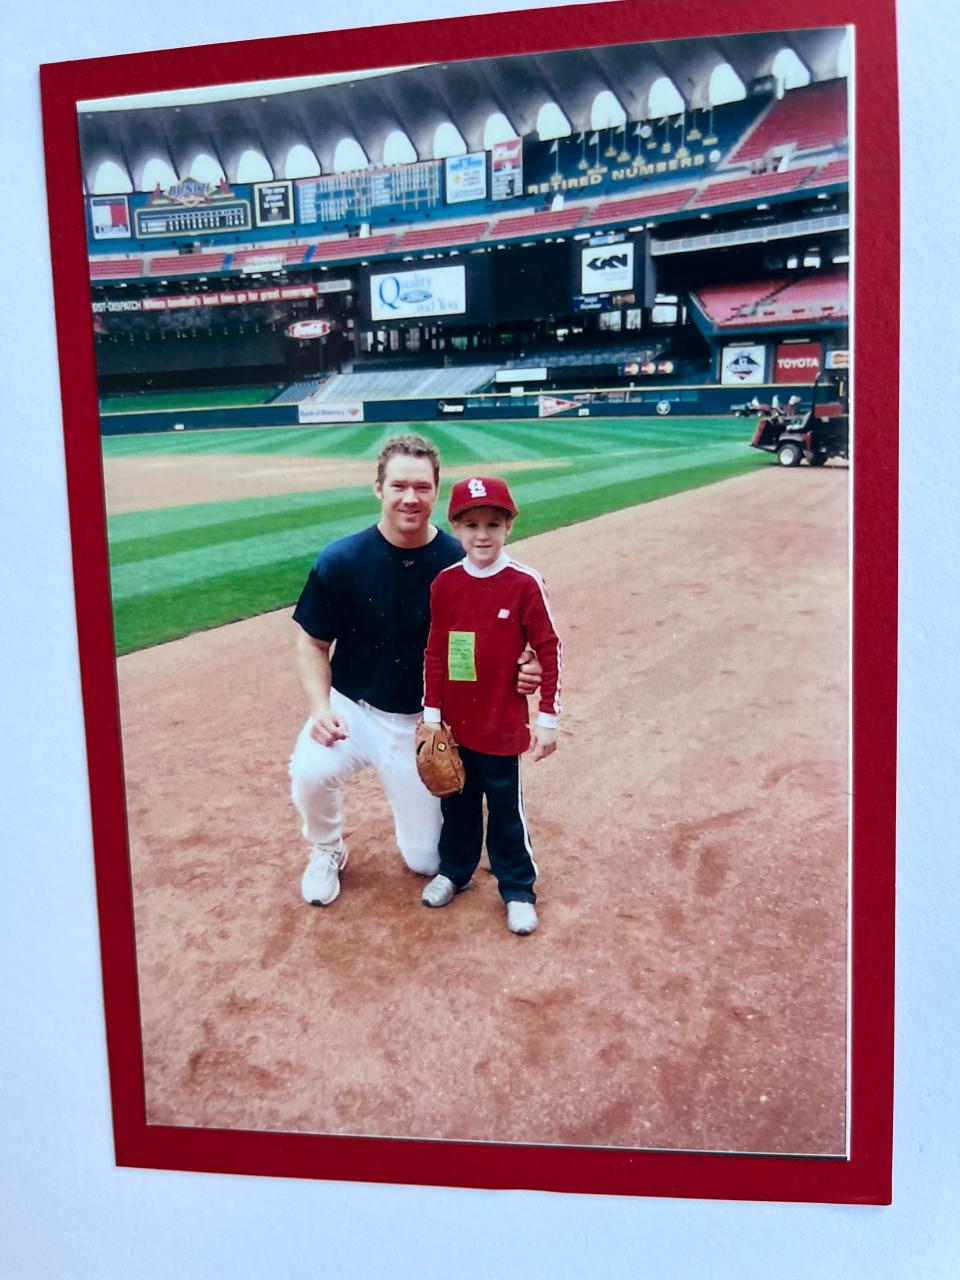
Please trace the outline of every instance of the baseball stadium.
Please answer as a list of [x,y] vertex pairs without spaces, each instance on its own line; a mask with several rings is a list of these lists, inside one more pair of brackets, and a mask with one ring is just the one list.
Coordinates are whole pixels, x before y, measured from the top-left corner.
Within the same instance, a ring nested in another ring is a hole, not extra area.
[[[849,473],[845,388],[849,370],[849,32],[836,28],[606,46],[402,68],[80,104],[79,118],[135,919],[148,1123],[164,1125],[587,1146],[844,1156],[847,1137],[847,908],[849,769]],[[441,451],[440,525],[452,483],[476,473],[506,477],[520,511],[508,549],[544,574],[565,647],[564,711],[557,755],[524,769],[525,799],[540,866],[541,928],[533,939],[512,938],[498,921],[496,887],[485,871],[448,911],[424,911],[418,879],[397,856],[389,808],[374,778],[359,777],[344,789],[351,858],[342,897],[327,910],[310,908],[297,893],[304,855],[286,765],[307,709],[294,664],[291,612],[317,553],[376,521],[375,459],[394,434],[425,434]]]

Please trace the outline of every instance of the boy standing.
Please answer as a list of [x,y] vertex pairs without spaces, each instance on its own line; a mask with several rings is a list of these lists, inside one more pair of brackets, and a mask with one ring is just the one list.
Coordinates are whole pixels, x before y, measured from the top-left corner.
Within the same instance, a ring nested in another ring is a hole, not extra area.
[[506,483],[498,478],[476,477],[454,484],[447,515],[467,558],[439,572],[431,588],[431,624],[425,657],[424,723],[449,722],[461,749],[466,775],[463,791],[442,800],[443,824],[439,844],[440,872],[423,891],[422,902],[431,907],[444,907],[468,884],[480,860],[483,844],[483,798],[488,808],[487,849],[513,933],[530,934],[537,926],[534,886],[537,874],[524,814],[518,757],[532,744],[526,700],[515,688],[516,660],[527,644],[535,649],[543,669],[539,716],[532,740],[534,761],[550,755],[556,747],[562,653],[542,579],[534,570],[513,560],[502,550],[518,511]]

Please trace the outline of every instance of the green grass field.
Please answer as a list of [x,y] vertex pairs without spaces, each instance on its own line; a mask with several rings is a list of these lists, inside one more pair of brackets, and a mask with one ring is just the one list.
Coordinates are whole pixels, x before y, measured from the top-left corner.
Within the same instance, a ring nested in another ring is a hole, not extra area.
[[[265,454],[374,460],[386,438],[406,430],[421,430],[439,446],[445,466],[476,464],[477,469],[508,461],[525,461],[530,468],[510,472],[510,486],[521,512],[513,537],[522,538],[724,479],[769,463],[768,457],[748,448],[750,426],[735,418],[678,418],[664,419],[570,419],[261,429],[108,437],[103,440],[104,457],[160,455]],[[111,516],[108,525],[117,652],[121,654],[294,603],[315,555],[330,541],[372,523],[378,510],[368,485],[352,488],[159,509]],[[442,515],[450,483],[442,483],[438,512]]]
[[148,412],[172,409],[181,409],[258,406],[269,400],[277,391],[276,383],[263,386],[240,388],[216,388],[171,392],[152,392],[101,398],[100,413],[107,416],[117,413]]

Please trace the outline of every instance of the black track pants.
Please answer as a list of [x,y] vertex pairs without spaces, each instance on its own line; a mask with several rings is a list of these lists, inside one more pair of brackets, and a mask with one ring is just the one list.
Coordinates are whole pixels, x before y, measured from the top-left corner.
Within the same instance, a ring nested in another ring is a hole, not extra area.
[[483,845],[483,801],[485,796],[488,810],[487,847],[491,868],[498,881],[500,894],[504,901],[536,902],[533,887],[537,874],[524,817],[518,757],[484,754],[460,747],[467,777],[463,791],[441,801],[443,824],[439,844],[440,872],[461,887],[470,880],[480,861]]

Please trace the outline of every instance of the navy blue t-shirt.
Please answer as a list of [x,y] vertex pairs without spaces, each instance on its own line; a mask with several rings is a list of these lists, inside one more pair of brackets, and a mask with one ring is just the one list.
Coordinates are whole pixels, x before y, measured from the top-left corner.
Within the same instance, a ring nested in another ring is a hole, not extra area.
[[354,701],[363,700],[384,711],[412,714],[422,709],[423,659],[429,631],[431,583],[439,571],[461,560],[464,553],[458,541],[440,529],[427,545],[416,548],[396,548],[374,526],[331,543],[316,559],[294,612],[294,618],[312,638],[336,643],[332,658],[332,683],[337,690]]

